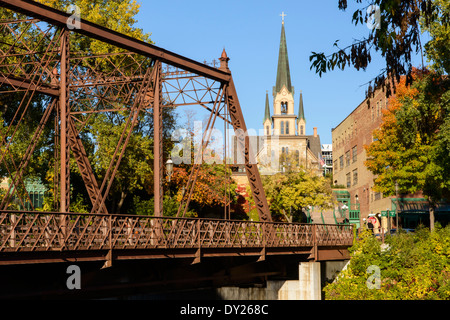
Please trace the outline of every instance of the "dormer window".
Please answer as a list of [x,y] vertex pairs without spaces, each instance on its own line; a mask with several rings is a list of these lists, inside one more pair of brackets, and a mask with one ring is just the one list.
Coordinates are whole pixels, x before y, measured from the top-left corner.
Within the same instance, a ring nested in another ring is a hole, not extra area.
[[287,102],[281,102],[281,114],[287,114]]

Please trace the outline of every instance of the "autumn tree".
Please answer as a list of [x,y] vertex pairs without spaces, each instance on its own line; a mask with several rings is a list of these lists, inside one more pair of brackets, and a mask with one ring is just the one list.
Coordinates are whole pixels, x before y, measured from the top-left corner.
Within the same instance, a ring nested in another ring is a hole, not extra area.
[[414,81],[411,86],[406,86],[406,79],[402,78],[395,97],[390,99],[387,110],[383,112],[383,121],[379,129],[375,130],[373,134],[375,141],[366,147],[368,159],[365,164],[376,176],[374,190],[389,196],[395,194],[397,185],[400,192],[404,193],[422,191],[430,206],[430,229],[434,229],[434,211],[438,202],[450,196],[450,170],[448,165],[450,161],[449,127],[450,121],[450,81],[433,72],[423,71],[416,71],[413,75]]
[[[238,196],[236,183],[231,177],[231,171],[229,167],[223,164],[206,164],[204,163],[199,166],[190,202],[189,209],[195,211],[198,215],[202,216],[216,212],[223,212],[224,206],[236,206]],[[168,183],[169,191],[173,193],[173,196],[180,204],[183,197],[189,191],[185,189],[194,166],[185,165],[175,167],[170,183]],[[193,177],[196,175],[194,171]]]

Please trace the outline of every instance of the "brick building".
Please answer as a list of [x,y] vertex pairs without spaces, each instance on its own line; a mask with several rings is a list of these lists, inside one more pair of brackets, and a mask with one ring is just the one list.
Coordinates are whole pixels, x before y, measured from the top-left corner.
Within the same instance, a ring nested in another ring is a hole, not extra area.
[[370,215],[383,213],[381,211],[392,210],[392,201],[391,197],[384,197],[381,193],[373,191],[374,179],[374,175],[365,167],[364,163],[367,158],[364,146],[370,144],[373,140],[372,131],[379,127],[382,121],[382,110],[387,108],[388,100],[382,90],[378,89],[368,103],[367,98],[357,107],[340,123],[332,130],[333,168],[333,176],[334,184],[344,186],[349,194],[349,200],[346,205],[353,209],[359,208],[360,212],[360,224]]
[[[386,228],[396,227],[397,215],[399,219],[399,223],[403,228],[414,227],[419,223],[427,224],[428,214],[428,208],[425,200],[420,192],[416,194],[402,194],[387,197],[380,193],[373,190],[375,176],[363,165],[367,158],[364,146],[370,144],[373,140],[373,131],[382,124],[382,110],[387,109],[388,101],[383,90],[378,89],[368,103],[367,98],[361,103],[340,123],[332,131],[333,167],[333,184],[342,187],[341,193],[346,193],[347,197],[339,199],[348,207],[349,211],[359,212],[358,226],[363,225],[364,220],[376,218],[379,226]],[[448,206],[444,205],[437,208],[437,222],[442,211],[441,217],[448,220]]]

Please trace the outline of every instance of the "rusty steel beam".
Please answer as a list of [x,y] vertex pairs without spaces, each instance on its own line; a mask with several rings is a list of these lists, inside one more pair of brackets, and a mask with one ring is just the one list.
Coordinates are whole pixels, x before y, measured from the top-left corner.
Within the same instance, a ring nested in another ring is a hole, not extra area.
[[154,216],[163,216],[163,186],[162,182],[163,174],[163,150],[162,146],[163,130],[162,112],[161,95],[161,64],[158,60],[155,65],[156,71],[153,92],[153,115],[154,137],[154,161],[153,159],[154,167],[153,171],[154,175]]
[[5,84],[9,85],[14,88],[18,88],[26,90],[34,91],[54,97],[58,97],[59,96],[59,92],[58,88],[54,88],[46,85],[41,84],[37,85],[31,82],[27,79],[23,79],[11,76],[4,76],[0,77],[0,84]]
[[69,212],[70,202],[70,171],[69,130],[70,108],[69,73],[69,56],[70,52],[69,47],[70,42],[68,30],[64,30],[61,39],[61,64],[60,87],[59,105],[60,109],[60,174],[61,187],[60,192],[60,212]]
[[[69,127],[70,131],[69,140],[70,146],[75,159],[78,165],[79,171],[83,180],[89,196],[91,200],[92,205],[95,205],[95,203],[100,203],[101,193],[91,165],[90,164],[88,157],[80,137],[77,133],[73,119],[70,118]],[[100,213],[108,213],[107,207],[103,203],[100,209]]]
[[[111,30],[94,23],[80,19],[80,28],[71,30],[73,32],[79,33],[116,46],[171,65],[196,74],[208,77],[217,81],[226,82],[230,81],[230,74],[212,67],[142,41],[133,38]],[[63,12],[30,0],[0,0],[0,6],[19,12],[31,17],[40,19],[49,23],[63,28],[67,28],[67,22],[70,14]]]

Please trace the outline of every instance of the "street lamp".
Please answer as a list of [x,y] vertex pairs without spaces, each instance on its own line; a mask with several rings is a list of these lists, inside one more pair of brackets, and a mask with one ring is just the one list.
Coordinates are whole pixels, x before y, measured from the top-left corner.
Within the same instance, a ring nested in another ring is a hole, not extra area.
[[[347,217],[346,218],[346,213],[345,211],[350,208],[344,203],[341,207],[341,209],[343,213],[344,217],[343,215],[344,221]],[[341,216],[342,218],[342,214],[341,212]],[[350,221],[350,217],[349,215],[349,219]]]
[[169,183],[171,181],[171,177],[173,173],[173,162],[170,157],[166,162],[166,170],[168,175],[168,179]]

